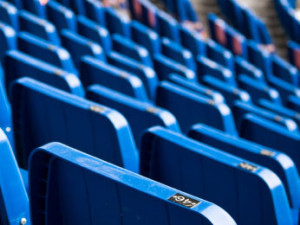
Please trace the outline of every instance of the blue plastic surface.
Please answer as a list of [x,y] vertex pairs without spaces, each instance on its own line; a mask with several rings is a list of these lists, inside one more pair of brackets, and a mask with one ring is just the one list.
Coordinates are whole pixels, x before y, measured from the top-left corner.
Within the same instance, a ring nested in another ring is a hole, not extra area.
[[[90,225],[95,224],[105,224],[144,225],[160,224],[173,225],[178,225],[186,223],[194,223],[204,225],[219,225],[223,224],[232,225],[236,224],[230,216],[221,208],[211,203],[204,200],[169,187],[118,167],[96,158],[90,156],[66,146],[56,143],[52,143],[39,148],[31,155],[30,178],[31,187],[30,192],[32,216],[32,224],[37,225],[50,225],[63,224],[67,225],[80,224]],[[191,208],[186,207],[169,200],[172,196],[177,196],[180,195],[186,196],[185,198],[200,202]],[[45,213],[41,213],[40,206],[45,209]],[[153,209],[160,213],[153,214]],[[48,185],[44,186],[45,180]]]
[[278,176],[270,170],[248,161],[222,152],[216,149],[195,141],[184,136],[159,127],[151,128],[143,137],[141,152],[141,174],[168,185],[178,188],[198,196],[204,196],[222,207],[240,224],[283,224],[281,225],[293,224],[290,208],[284,187]]
[[[121,114],[116,111],[96,103],[67,93],[28,78],[24,78],[17,81],[12,88],[12,100],[13,116],[17,155],[19,165],[23,168],[28,168],[28,158],[33,149],[46,143],[53,141],[61,142],[80,149],[84,152],[124,167],[138,173],[138,163],[137,150],[128,124],[126,120]],[[48,129],[43,128],[48,127]]]

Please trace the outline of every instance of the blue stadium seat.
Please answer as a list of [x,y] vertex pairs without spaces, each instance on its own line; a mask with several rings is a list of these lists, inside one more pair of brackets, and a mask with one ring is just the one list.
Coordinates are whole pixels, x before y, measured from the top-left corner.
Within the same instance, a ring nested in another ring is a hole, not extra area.
[[198,80],[203,81],[203,77],[208,74],[221,80],[224,81],[230,85],[234,86],[235,87],[236,86],[236,82],[234,76],[234,74],[230,70],[211,60],[203,56],[198,56],[196,61],[197,65],[197,74]]
[[278,56],[274,55],[272,55],[272,64],[273,72],[274,76],[275,76],[284,80],[294,85],[295,86],[300,87],[300,79],[298,70],[293,66]]
[[46,6],[46,9],[47,17],[56,27],[56,28],[60,31],[64,29],[68,29],[74,32],[76,32],[77,29],[76,24],[76,16],[73,11],[69,9],[63,5],[59,3],[54,1],[50,1]]
[[248,61],[259,69],[264,73],[265,77],[267,80],[271,77],[273,76],[272,62],[271,58],[271,54],[265,50],[261,48],[260,48],[258,44],[252,41],[248,41]]
[[191,52],[175,42],[167,38],[163,38],[161,39],[162,53],[163,55],[179,63],[180,64],[185,66],[190,69],[194,71],[196,71],[196,67],[194,58]]
[[0,197],[0,208],[1,214],[0,221],[1,225],[9,225],[26,224],[31,225],[30,218],[29,199],[26,191],[24,185],[15,157],[8,140],[1,128],[0,130],[0,149],[1,147],[0,156],[0,190],[1,188]]
[[300,126],[300,112],[298,112],[296,111],[281,105],[276,104],[270,101],[263,99],[259,101],[259,106],[260,106],[266,109],[274,112],[286,117],[290,118],[296,122],[299,128]]
[[46,18],[45,6],[41,4],[42,3],[38,0],[22,0],[22,9],[27,11],[41,18]]
[[[186,223],[185,222],[212,225],[220,225],[225,223],[228,225],[235,225],[234,220],[221,208],[211,203],[197,197],[182,192],[146,178],[66,146],[58,143],[50,143],[35,150],[30,161],[30,184],[31,182],[30,194],[33,224],[45,225],[66,224],[64,225],[81,224],[92,225],[94,221],[98,224],[109,224],[140,225],[161,224],[178,225]],[[39,211],[42,206],[45,210],[45,215]],[[50,184],[43,188],[44,181]],[[79,204],[73,204],[74,200]],[[45,170],[45,174],[40,172]],[[59,202],[54,200],[59,198]]]
[[137,62],[127,57],[115,52],[111,52],[107,57],[108,61],[110,64],[115,66],[130,73],[134,74],[140,78],[144,85],[146,89],[149,98],[153,100],[155,98],[155,94],[156,88],[158,84],[158,78],[156,72],[151,68]]
[[180,35],[183,48],[184,47],[191,51],[195,58],[199,55],[205,55],[206,53],[206,49],[205,38],[198,33],[189,29],[184,26],[180,26]]
[[5,89],[5,87],[3,83],[0,83],[0,103],[1,101],[0,108],[0,130],[1,128],[8,138],[10,143],[11,143],[12,148],[14,148],[14,143],[12,122],[11,113],[10,103],[9,103]]
[[237,76],[238,79],[241,74],[242,74],[246,75],[263,83],[267,83],[266,82],[263,72],[259,69],[257,68],[246,60],[241,57],[236,57],[235,60],[235,72]]
[[299,131],[297,124],[292,119],[279,115],[278,114],[255,105],[237,101],[233,107],[232,106],[232,111],[235,118],[236,124],[238,128],[238,130],[241,130],[241,128],[245,115],[249,113],[256,115],[273,122],[279,125],[291,133],[298,133]]
[[85,16],[89,19],[93,21],[99,25],[104,27],[106,26],[106,22],[105,17],[104,8],[101,3],[100,1],[94,0],[85,0],[84,3],[86,12]]
[[215,90],[211,89],[207,86],[205,86],[201,84],[193,82],[179,75],[175,74],[170,74],[168,81],[172,83],[180,86],[191,91],[195,92],[208,98],[212,100],[216,103],[225,103],[225,100],[222,94],[221,94]]
[[221,80],[211,76],[207,75],[205,77],[204,75],[203,81],[206,85],[218,91],[223,95],[226,100],[226,102],[230,108],[231,108],[235,101],[239,100],[245,102],[250,103],[252,102],[251,97],[247,92],[241,89],[236,88]]
[[17,51],[9,51],[6,55],[4,59],[4,71],[6,75],[6,83],[7,91],[13,81],[24,76],[29,77],[48,84],[78,96],[84,96],[84,91],[80,81],[76,75],[67,71],[62,70],[62,69],[47,63],[24,53]]
[[51,43],[39,38],[38,37],[26,32],[20,32],[18,36],[18,49],[23,52],[31,56],[39,59],[56,66],[66,71],[68,71],[72,73],[77,73],[77,70],[76,70],[72,60],[71,56],[67,50],[62,47],[54,45]]
[[281,98],[279,93],[276,89],[272,88],[271,88],[267,85],[255,79],[245,75],[240,75],[239,80],[238,78],[239,87],[248,92],[251,96],[254,103],[256,103],[261,99],[267,99],[273,101],[274,103],[281,104]]
[[124,17],[122,17],[116,13],[113,9],[109,8],[105,8],[104,11],[105,19],[107,28],[111,34],[119,34],[125,37],[129,38],[131,37],[130,28],[130,22],[128,18]]
[[231,51],[234,54],[241,57],[246,58],[248,57],[247,41],[246,37],[245,37],[227,24],[226,25],[225,21],[218,17],[214,14],[209,14],[208,18],[209,22],[209,25],[212,38],[214,40]]
[[156,16],[157,20],[157,30],[161,37],[166,37],[178,43],[180,43],[180,36],[179,29],[179,25],[175,19],[171,16],[165,12],[161,10],[157,10]]
[[241,127],[240,135],[241,137],[265,146],[275,149],[284,153],[288,155],[293,159],[295,163],[299,174],[300,162],[300,154],[298,150],[299,149],[300,137],[299,132],[291,132],[275,122],[266,119],[252,114],[246,114],[242,122]]
[[162,52],[161,51],[161,47],[160,38],[158,34],[153,30],[142,24],[137,21],[132,21],[130,25],[131,29],[132,40],[137,43],[143,46],[143,47],[147,49],[151,56],[152,55]]
[[300,97],[296,96],[292,96],[292,94],[288,99],[287,105],[291,108],[297,111],[298,112],[300,112]]
[[19,20],[20,30],[22,31],[26,31],[30,33],[48,41],[51,42],[56,45],[60,45],[60,41],[56,28],[53,24],[46,20],[36,16],[23,10],[19,12]]
[[112,47],[111,38],[109,33],[107,29],[92,21],[83,16],[78,16],[77,19],[78,34],[79,34],[101,45],[101,46],[107,54],[111,51]]
[[[300,202],[299,198],[300,196],[299,184],[298,183],[299,177],[297,169],[294,163],[290,157],[284,154],[273,149],[271,149],[243,139],[241,138],[229,136],[225,133],[207,126],[203,124],[198,124],[193,126],[191,130],[189,131],[188,136],[200,142],[221,150],[228,153],[245,159],[258,164],[267,168],[271,170],[277,174],[281,180],[285,187],[288,197],[292,211],[295,221],[298,221]],[[287,168],[286,165],[291,165]]]
[[11,3],[11,4],[15,5],[17,9],[22,9],[23,5],[21,0],[8,0],[6,1]]
[[67,7],[71,9],[76,15],[84,15],[86,14],[85,9],[85,5],[83,0],[56,0],[59,2],[63,4]]
[[33,149],[46,143],[53,141],[57,141],[80,149],[84,152],[124,167],[135,172],[138,172],[138,161],[137,152],[131,131],[125,118],[118,112],[101,105],[67,93],[37,81],[28,78],[24,78],[15,82],[12,88],[12,107],[14,110],[13,116],[17,154],[17,158],[20,166],[26,170],[28,167],[28,158]]
[[218,129],[223,130],[230,134],[235,135],[237,134],[234,122],[230,108],[226,104],[222,103],[216,103],[212,100],[206,97],[195,92],[192,92],[178,85],[165,81],[160,83],[157,89],[156,102],[157,106],[159,106],[168,110],[175,115],[184,133],[195,123],[204,123]]
[[0,1],[0,21],[7,24],[12,27],[16,30],[18,30],[19,27],[18,14],[17,15],[18,11],[17,8],[12,4],[9,3],[5,1]]
[[106,61],[104,60],[106,60],[104,52],[101,46],[98,44],[92,41],[91,40],[71,31],[67,30],[63,30],[61,33],[61,38],[63,46],[69,51],[73,59],[74,65],[75,63],[76,68],[79,68],[79,65],[82,58],[83,57],[87,55],[92,56],[100,60]]
[[[138,20],[139,21],[150,28],[155,30],[158,31],[158,18],[157,14],[159,10],[149,1],[139,0],[137,1],[141,4],[135,4],[135,8],[136,16]],[[161,35],[159,32],[158,33]]]
[[291,94],[292,95],[300,97],[300,88],[297,87],[281,79],[274,76],[273,76],[268,79],[270,85],[274,88],[279,92],[282,99],[283,104],[287,104],[288,98]]
[[108,64],[104,62],[89,56],[84,56],[81,62],[80,69],[81,79],[85,87],[94,84],[99,84],[115,90],[132,97],[138,99],[142,101],[148,101],[147,95],[143,84],[141,80],[135,75],[129,73],[114,66]]
[[0,23],[0,61],[0,63],[7,50],[15,50],[17,47],[16,37],[16,33],[14,29],[11,27],[1,22]]
[[128,121],[132,129],[133,135],[138,148],[140,147],[140,140],[142,135],[145,130],[151,127],[156,125],[165,127],[176,132],[180,132],[179,124],[177,122],[176,118],[168,111],[150,104],[133,98],[122,94],[111,89],[106,88],[100,85],[93,85],[88,88],[87,94],[87,98],[93,101],[112,108],[122,113]]
[[206,52],[206,56],[216,62],[234,72],[234,58],[232,54],[226,49],[214,41],[210,39],[209,38],[206,42],[206,47],[207,45]]
[[114,34],[113,36],[112,34],[112,40],[113,50],[134,60],[149,67],[153,67],[152,61],[149,53],[148,50],[129,39],[125,38],[122,36],[118,34]]
[[197,77],[194,71],[186,67],[167,57],[162,55],[163,54],[155,54],[154,57],[153,61],[154,65],[154,68],[157,73],[159,80],[166,80],[170,74],[174,73],[180,75],[185,78],[186,78],[195,82],[197,82]]
[[[141,164],[140,168],[141,174],[163,183],[193,194],[197,196],[205,196],[207,199],[216,203],[225,209],[235,219],[238,224],[250,225],[255,224],[293,224],[290,207],[284,187],[278,176],[273,172],[266,168],[241,158],[235,157],[181,135],[159,127],[156,127],[149,130],[143,137],[141,151]],[[167,159],[172,156],[172,160]]]

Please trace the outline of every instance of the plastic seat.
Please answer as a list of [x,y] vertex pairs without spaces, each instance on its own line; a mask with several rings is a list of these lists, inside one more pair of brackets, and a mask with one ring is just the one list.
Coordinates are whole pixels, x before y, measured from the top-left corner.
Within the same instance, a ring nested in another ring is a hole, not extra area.
[[161,10],[157,10],[156,16],[157,22],[157,30],[161,37],[166,37],[178,43],[180,43],[180,36],[179,29],[179,25],[175,19],[171,16],[165,12]]
[[53,1],[49,1],[46,6],[46,9],[47,17],[56,27],[59,31],[64,29],[68,29],[74,32],[78,31],[77,30],[76,23],[76,17],[73,11],[61,4],[57,2]]
[[72,73],[77,73],[77,70],[76,70],[72,60],[71,56],[67,50],[59,46],[54,45],[29,33],[25,32],[20,32],[18,38],[18,49],[23,52],[31,56],[39,59],[56,66],[66,71],[68,71]]
[[101,46],[98,44],[82,36],[68,30],[63,30],[61,33],[61,39],[64,47],[69,51],[71,55],[76,68],[79,68],[79,65],[81,60],[83,56],[89,55],[101,60],[105,61],[106,60],[104,52]]
[[256,103],[261,99],[267,99],[273,101],[274,103],[281,104],[281,99],[280,95],[276,89],[272,88],[271,88],[267,85],[263,83],[245,75],[240,75],[239,80],[238,78],[239,87],[248,92],[251,96],[254,103]]
[[206,47],[207,45],[206,52],[206,57],[227,68],[233,72],[234,72],[234,58],[230,51],[229,51],[222,46],[210,39],[209,38],[206,42]]
[[130,22],[128,18],[124,17],[122,17],[116,13],[113,9],[109,8],[105,8],[104,11],[105,19],[107,28],[111,34],[119,34],[125,37],[129,38],[131,37],[130,30]]
[[109,33],[107,29],[92,21],[83,16],[78,16],[77,19],[78,34],[79,34],[101,45],[101,46],[107,54],[111,51],[112,47],[111,38]]
[[27,11],[41,18],[46,18],[45,6],[38,0],[22,0],[22,9]]
[[7,50],[15,50],[17,47],[16,37],[16,33],[14,29],[11,27],[1,22],[0,23],[0,61],[0,63]]
[[[28,169],[28,158],[33,149],[46,143],[53,141],[61,142],[80,149],[84,152],[136,172],[138,171],[138,163],[137,152],[131,131],[125,118],[118,112],[101,105],[67,93],[47,85],[31,79],[24,78],[15,82],[12,88],[12,107],[14,112],[20,112],[13,114],[14,128],[16,135],[16,142],[17,156],[19,164],[24,169]],[[33,106],[34,110],[31,110]]]
[[[143,24],[154,30],[158,31],[158,20],[157,16],[158,10],[154,4],[149,1],[139,0],[135,2],[134,1],[135,7],[135,14],[138,20],[139,21]],[[160,36],[162,36],[159,32]]]
[[94,0],[85,0],[84,3],[86,12],[85,16],[89,19],[93,21],[99,25],[105,27],[106,25],[106,21],[105,17],[104,8],[101,3],[100,1]]
[[249,113],[262,117],[279,125],[283,128],[292,133],[298,133],[299,131],[297,124],[291,119],[287,117],[282,116],[278,114],[255,105],[237,101],[232,108],[232,111],[235,118],[236,124],[239,130],[241,130],[242,123],[245,115]]
[[205,38],[198,33],[189,29],[184,26],[180,26],[180,35],[183,48],[184,47],[190,51],[191,51],[195,58],[196,57],[199,55],[206,55],[206,49],[207,45],[205,43]]
[[237,76],[237,78],[242,74],[246,75],[261,82],[265,84],[266,82],[264,75],[261,70],[257,68],[246,60],[240,57],[236,57],[235,60],[235,72]]
[[0,21],[7,24],[12,27],[16,30],[18,30],[19,27],[18,14],[17,15],[18,11],[17,8],[12,4],[9,3],[5,1],[0,1]]
[[284,153],[291,157],[294,161],[299,172],[300,165],[299,150],[299,145],[300,137],[299,132],[291,132],[280,125],[276,123],[255,115],[251,114],[246,114],[242,122],[240,135],[241,137],[268,147],[275,149]]
[[0,83],[0,103],[1,101],[0,108],[0,127],[6,135],[8,137],[9,141],[11,144],[12,148],[14,148],[14,140],[12,127],[12,123],[10,103],[9,103],[5,89],[5,87],[3,83]]
[[259,106],[271,111],[272,111],[286,117],[290,118],[296,122],[299,128],[300,126],[300,113],[296,111],[281,105],[276,104],[270,101],[263,99],[259,101]]
[[236,86],[236,84],[235,79],[233,74],[230,70],[211,60],[206,57],[202,56],[198,56],[196,61],[197,65],[197,74],[198,80],[202,81],[204,76],[208,74],[221,80],[224,81],[230,85],[235,86]]
[[[143,137],[141,152],[141,174],[155,180],[193,194],[197,196],[204,196],[211,201],[216,203],[223,207],[234,218],[238,224],[250,225],[255,224],[293,224],[290,208],[286,193],[283,185],[279,178],[275,173],[268,169],[241,158],[235,157],[219,150],[208,146],[179,134],[159,127],[151,128]],[[172,160],[167,159],[172,156]],[[253,207],[259,205],[261,207]],[[263,210],[264,214],[260,214]]]
[[115,33],[112,37],[113,50],[136,61],[149,67],[153,67],[152,61],[149,52],[145,48],[141,46],[129,39],[125,38],[120,35],[116,34]]
[[161,51],[161,47],[160,38],[158,34],[153,30],[142,24],[136,21],[132,21],[130,25],[131,29],[132,40],[147,49],[151,56],[152,55],[162,52]]
[[160,83],[157,89],[156,101],[156,105],[166,109],[173,113],[177,119],[184,134],[194,123],[204,123],[233,135],[237,134],[233,118],[230,109],[226,104],[222,103],[216,103],[212,100],[208,98],[191,91],[180,86],[166,81]]
[[248,41],[248,61],[259,69],[264,73],[265,77],[267,80],[271,77],[275,75],[273,75],[273,70],[271,57],[270,53],[265,50],[261,48],[260,48],[258,44],[252,41]]
[[31,225],[30,215],[29,202],[28,196],[25,189],[15,157],[8,140],[5,134],[0,127],[0,149],[1,147],[0,156],[0,187],[1,191],[0,196],[0,209],[1,213],[0,222],[3,225],[10,225],[25,224]]
[[[156,224],[179,225],[187,222],[192,223],[214,225],[225,224],[232,225],[236,224],[230,216],[222,209],[214,204],[164,185],[118,167],[114,165],[93,157],[71,148],[58,143],[51,143],[37,149],[33,154],[30,163],[30,178],[31,186],[30,193],[33,224],[47,225],[62,224],[69,225],[80,224],[91,225],[95,223],[102,224],[114,223],[112,224],[136,225],[141,224],[145,225]],[[46,216],[40,212],[40,206],[45,209]],[[44,180],[51,185],[42,188]],[[182,203],[183,198],[190,204]],[[74,199],[79,204],[73,204]],[[53,201],[59,197],[60,201]],[[42,174],[38,171],[46,171]],[[61,212],[61,216],[56,216]],[[48,171],[49,176],[46,175]]]
[[82,59],[80,67],[80,72],[82,79],[83,85],[86,87],[93,84],[99,84],[115,90],[132,97],[138,99],[142,101],[149,101],[144,86],[142,82],[136,75],[128,73],[128,72],[91,57],[87,56]]
[[273,75],[288,82],[294,85],[295,86],[299,87],[300,85],[299,73],[297,69],[286,61],[280,58],[279,56],[273,55],[272,57]]
[[157,73],[159,80],[165,80],[167,79],[169,75],[174,73],[179,75],[192,81],[197,82],[197,77],[194,71],[186,67],[167,57],[162,55],[163,54],[155,54],[154,57],[153,61],[155,70]]
[[194,71],[196,71],[196,67],[194,58],[191,52],[188,50],[184,48],[175,42],[167,38],[162,38],[161,40],[162,50],[162,54],[171,59],[179,63],[180,64],[185,66],[190,69]]
[[21,0],[8,0],[6,1],[16,6],[17,9],[21,9],[23,7],[22,2]]
[[176,119],[170,112],[161,108],[157,107],[152,104],[144,102],[122,94],[111,89],[106,88],[100,85],[93,85],[88,88],[87,94],[87,98],[93,101],[112,108],[122,113],[128,121],[132,129],[133,134],[138,147],[140,147],[140,140],[142,135],[145,130],[153,126],[157,125],[165,127],[176,132],[180,132],[180,129]]
[[209,14],[208,18],[209,22],[210,32],[211,30],[212,39],[228,49],[234,54],[241,57],[246,58],[248,57],[247,40],[244,36],[231,27],[223,20],[214,14]]
[[71,9],[76,15],[84,15],[86,14],[85,9],[85,5],[83,0],[56,0],[59,2],[63,4],[67,7]]
[[292,94],[288,99],[287,105],[292,109],[298,111],[296,112],[300,112],[300,97],[296,96],[292,96]]
[[271,86],[273,87],[279,92],[282,99],[283,104],[287,104],[288,98],[291,94],[292,95],[300,97],[300,88],[297,87],[279,78],[273,76],[268,79],[268,80]]
[[50,42],[55,45],[60,45],[60,40],[56,29],[54,25],[48,21],[22,10],[23,11],[19,11],[19,19],[20,29],[21,31],[25,31],[37,36]]
[[221,93],[213,89],[211,89],[207,86],[201,85],[203,84],[196,83],[184,78],[179,75],[175,74],[171,74],[168,79],[168,81],[172,83],[180,86],[193,92],[195,92],[208,98],[212,100],[216,103],[225,103],[225,99]]
[[4,59],[4,71],[6,75],[6,86],[8,91],[8,88],[14,80],[26,76],[48,84],[78,96],[84,96],[84,91],[80,81],[76,75],[67,71],[65,71],[60,68],[54,66],[24,53],[17,51],[9,51],[6,55]]
[[[300,194],[298,180],[299,178],[297,169],[294,163],[290,157],[285,154],[269,148],[257,144],[253,142],[250,142],[241,138],[229,136],[225,133],[207,126],[203,124],[199,124],[193,126],[189,132],[188,136],[200,142],[221,150],[225,152],[245,159],[258,164],[267,168],[271,170],[277,174],[281,180],[285,187],[288,197],[293,217],[296,222],[298,221],[300,203],[299,198]],[[286,165],[290,165],[287,168]]]
[[232,107],[235,101],[239,100],[240,101],[250,103],[252,102],[251,97],[247,92],[243,90],[232,86],[221,80],[211,76],[207,75],[205,77],[204,75],[203,81],[206,85],[218,91],[223,95],[226,100],[226,104],[227,103],[229,107]]
[[153,100],[155,98],[155,94],[156,88],[158,84],[158,78],[156,72],[150,67],[148,67],[133,60],[127,57],[116,52],[111,52],[107,57],[109,63],[123,70],[136,75],[136,76],[140,78],[144,85],[146,89],[149,98]]

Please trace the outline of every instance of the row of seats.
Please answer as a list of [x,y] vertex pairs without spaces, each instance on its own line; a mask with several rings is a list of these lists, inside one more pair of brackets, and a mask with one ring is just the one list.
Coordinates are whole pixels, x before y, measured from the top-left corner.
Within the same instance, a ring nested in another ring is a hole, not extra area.
[[[0,224],[54,224],[183,224],[187,223],[208,224],[273,224],[286,225],[299,224],[300,206],[299,179],[300,157],[299,152],[300,134],[299,130],[300,90],[299,70],[293,66],[261,46],[261,42],[232,28],[227,22],[212,14],[209,18],[212,39],[206,38],[203,32],[193,30],[185,24],[176,11],[179,21],[146,0],[131,0],[129,6],[133,20],[129,20],[113,8],[106,7],[96,0],[69,0],[51,1],[45,6],[34,0],[12,0],[0,3],[0,59],[3,67],[0,83],[0,144],[4,150],[0,159]],[[17,196],[13,202],[11,196]]]
[[289,35],[290,39],[298,43],[300,43],[300,36],[299,31],[300,23],[298,14],[296,11],[296,1],[292,0],[291,1],[287,0],[274,0],[274,2],[278,17],[286,33]]

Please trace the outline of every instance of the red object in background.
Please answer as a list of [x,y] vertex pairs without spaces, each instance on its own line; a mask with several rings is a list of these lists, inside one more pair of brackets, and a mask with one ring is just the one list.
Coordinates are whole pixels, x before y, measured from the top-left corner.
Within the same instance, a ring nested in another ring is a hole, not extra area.
[[46,5],[47,4],[49,0],[39,0],[40,4],[42,5]]
[[133,6],[135,14],[138,20],[141,21],[142,19],[142,8],[141,4],[139,0],[133,0]]
[[232,42],[233,40],[233,52],[237,55],[242,55],[242,45],[240,40],[238,36],[234,36]]
[[149,23],[152,28],[156,27],[156,15],[153,9],[148,9],[148,19]]
[[300,51],[298,50],[294,50],[294,56],[295,66],[298,67],[296,68],[300,70]]
[[216,38],[218,42],[219,43],[224,46],[228,45],[227,44],[227,39],[225,31],[223,27],[223,26],[218,23],[217,24],[216,22],[215,27]]

